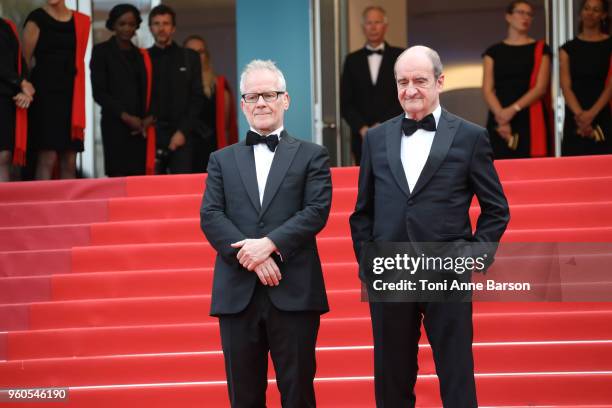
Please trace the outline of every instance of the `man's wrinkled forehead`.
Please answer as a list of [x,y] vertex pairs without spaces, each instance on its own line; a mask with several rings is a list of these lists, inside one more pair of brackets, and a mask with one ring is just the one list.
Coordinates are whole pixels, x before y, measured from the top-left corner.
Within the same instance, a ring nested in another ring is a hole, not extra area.
[[404,79],[416,79],[420,78],[425,79],[431,79],[434,75],[434,67],[430,60],[426,56],[424,59],[418,58],[410,59],[411,57],[407,55],[402,57],[401,59],[396,62],[394,69],[394,73],[397,80]]

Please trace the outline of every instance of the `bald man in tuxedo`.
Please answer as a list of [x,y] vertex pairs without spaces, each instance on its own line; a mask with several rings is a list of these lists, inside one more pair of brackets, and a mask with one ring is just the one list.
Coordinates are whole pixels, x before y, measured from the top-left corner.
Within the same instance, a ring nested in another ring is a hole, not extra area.
[[[352,238],[357,259],[361,260],[364,246],[371,242],[435,243],[439,242],[476,243],[479,248],[499,241],[509,221],[508,205],[493,162],[491,148],[486,130],[447,111],[440,106],[439,97],[444,81],[441,59],[433,49],[416,45],[403,52],[395,64],[397,98],[405,112],[368,131],[364,141],[357,202],[350,220]],[[421,322],[425,328],[432,350],[440,386],[441,397],[445,408],[477,408],[472,349],[472,302],[434,302],[370,302],[374,342],[376,407],[414,407],[416,402],[414,391],[418,371],[417,358]],[[469,210],[474,194],[478,200],[481,209],[475,232],[471,227]],[[364,271],[360,269],[360,278],[366,282]]]

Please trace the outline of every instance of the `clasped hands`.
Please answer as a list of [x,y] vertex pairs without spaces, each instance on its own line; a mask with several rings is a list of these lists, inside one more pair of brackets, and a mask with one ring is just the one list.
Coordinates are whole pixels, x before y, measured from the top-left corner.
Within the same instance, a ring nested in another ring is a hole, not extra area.
[[513,137],[510,122],[513,118],[516,113],[517,113],[513,106],[509,106],[494,113],[495,115],[495,119],[498,125],[496,129],[499,135],[508,143]]
[[27,109],[33,100],[33,97],[35,93],[35,90],[32,84],[25,79],[21,81],[20,86],[21,91],[12,98],[15,102],[16,106],[23,109]]
[[148,127],[154,124],[155,118],[150,115],[143,118],[123,112],[121,115],[121,119],[130,129],[132,135],[139,135],[146,136],[145,132]]
[[584,138],[590,138],[595,139],[596,137],[592,124],[593,121],[596,115],[596,113],[589,110],[584,111],[580,111],[575,114],[574,118],[576,123],[577,131],[578,135]]
[[277,250],[276,246],[268,237],[257,239],[246,239],[230,244],[234,248],[240,248],[236,257],[241,265],[248,270],[255,272],[262,284],[272,286],[278,286],[282,277],[277,264],[270,255]]
[[[131,130],[131,135],[141,135],[146,138],[146,129],[155,123],[155,118],[150,115],[143,118],[123,112],[120,117],[123,121]],[[168,150],[173,151],[186,144],[186,138],[184,134],[181,130],[176,130],[171,138],[168,146]]]

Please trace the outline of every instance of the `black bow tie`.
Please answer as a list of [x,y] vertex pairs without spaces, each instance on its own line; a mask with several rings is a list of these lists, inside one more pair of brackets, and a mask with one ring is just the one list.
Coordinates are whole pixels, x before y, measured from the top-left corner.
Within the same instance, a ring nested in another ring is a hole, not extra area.
[[383,55],[383,50],[381,49],[372,50],[367,48],[366,49],[367,56],[369,56],[373,54]]
[[265,143],[272,152],[274,152],[276,148],[279,143],[279,139],[278,135],[274,134],[266,136],[263,136],[253,131],[249,130],[246,137],[246,145],[251,146],[256,145],[260,143]]
[[415,133],[418,129],[422,129],[428,131],[436,131],[436,126],[435,119],[433,114],[429,114],[419,121],[413,119],[405,118],[402,121],[402,130],[406,136],[410,136]]

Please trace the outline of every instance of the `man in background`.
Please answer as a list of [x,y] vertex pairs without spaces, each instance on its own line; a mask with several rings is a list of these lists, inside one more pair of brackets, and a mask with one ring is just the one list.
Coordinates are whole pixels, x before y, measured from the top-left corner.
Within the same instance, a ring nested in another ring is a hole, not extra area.
[[393,68],[396,59],[403,50],[399,48],[391,46],[385,42],[385,36],[388,26],[386,12],[381,6],[369,6],[362,13],[362,24],[363,32],[366,38],[366,43],[364,47],[348,55],[345,61],[341,81],[341,114],[350,126],[351,132],[351,148],[356,165],[360,165],[363,138],[370,127],[389,119],[401,113],[402,109],[397,100]]
[[176,29],[176,15],[173,9],[163,4],[152,9],[149,15],[149,27],[156,43],[149,50],[153,67],[153,79],[151,101],[151,112],[156,120],[156,174],[177,173],[191,173],[193,166],[193,146],[192,135],[204,102],[201,75],[200,59],[196,52],[179,46],[172,40]]

